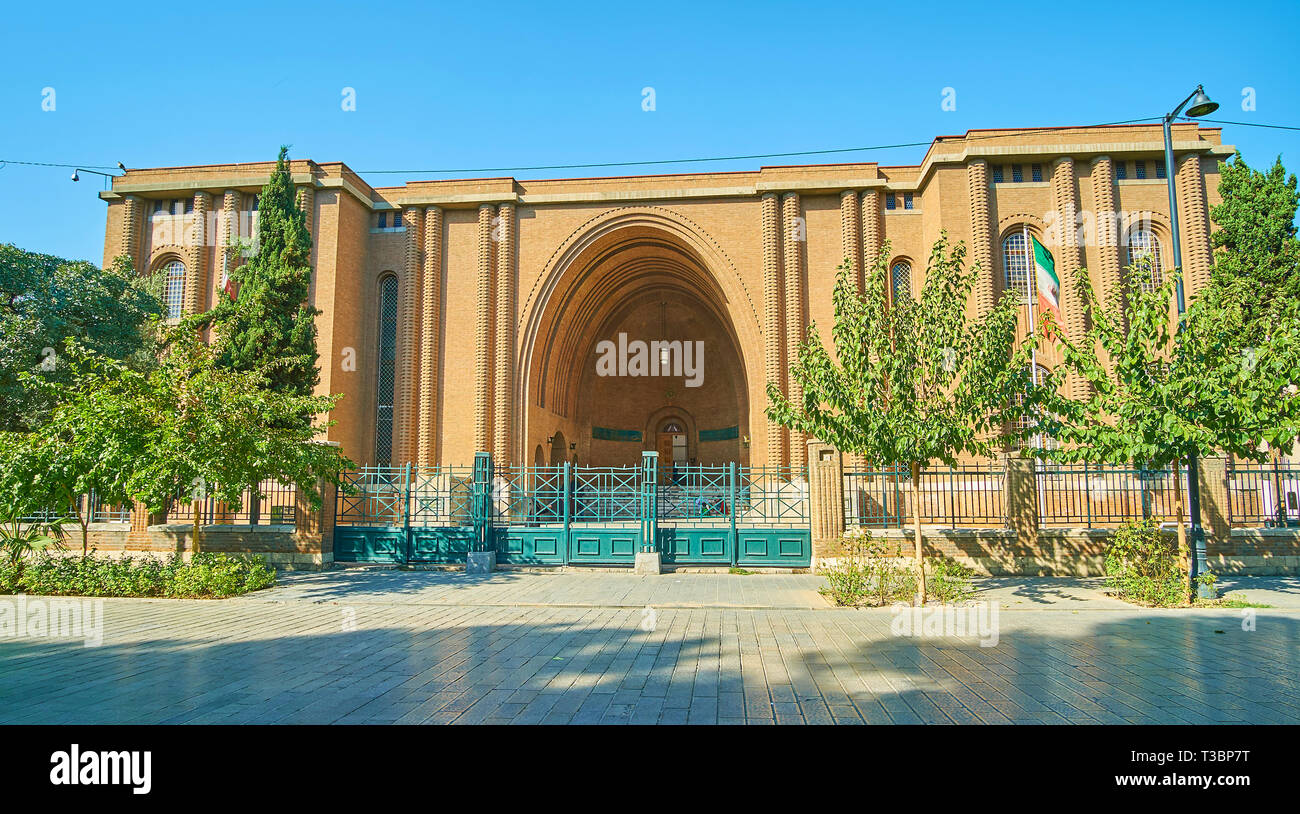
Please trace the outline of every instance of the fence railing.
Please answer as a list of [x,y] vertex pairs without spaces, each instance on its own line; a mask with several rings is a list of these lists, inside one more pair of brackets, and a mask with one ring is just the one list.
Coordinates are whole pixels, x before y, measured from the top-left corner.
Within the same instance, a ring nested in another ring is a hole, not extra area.
[[[918,487],[920,521],[924,524],[957,527],[1004,527],[1006,522],[1004,500],[1005,471],[999,466],[973,465],[956,467],[926,467],[921,470]],[[912,520],[912,502],[910,473],[906,468],[888,468],[846,472],[844,476],[845,527],[901,528]]]
[[48,509],[20,518],[20,522],[29,523],[54,523],[59,522],[72,523],[76,522],[79,508],[92,523],[105,522],[129,522],[130,511],[126,507],[103,504],[92,490],[90,494],[79,496],[75,504],[62,509]]
[[[648,515],[647,495],[653,495],[658,520],[731,520],[750,525],[806,524],[810,518],[808,488],[803,470],[786,467],[744,467],[736,465],[678,467],[671,478],[661,477],[649,485],[643,467],[542,466],[497,467],[486,490],[489,520],[493,526],[516,525],[536,526],[565,523],[608,524],[639,523]],[[473,524],[475,492],[474,468],[462,467],[367,467],[343,473],[338,491],[335,522],[342,526],[433,526]]]
[[[238,503],[221,501],[211,496],[204,498],[200,509],[200,522],[206,525],[295,525],[296,486],[267,480],[255,487],[245,487]],[[184,523],[192,521],[193,514],[188,502],[183,498],[174,505],[169,515],[171,522]]]
[[1300,469],[1290,464],[1229,463],[1226,475],[1230,525],[1242,527],[1283,527],[1300,525]]
[[[1081,463],[1077,464],[1039,464],[1036,468],[1039,526],[1113,527],[1134,519],[1152,518],[1164,522],[1177,521],[1175,471],[1171,469],[1126,468]],[[1186,471],[1183,467],[1178,475],[1185,492]],[[1184,511],[1188,519],[1187,499],[1184,494]]]

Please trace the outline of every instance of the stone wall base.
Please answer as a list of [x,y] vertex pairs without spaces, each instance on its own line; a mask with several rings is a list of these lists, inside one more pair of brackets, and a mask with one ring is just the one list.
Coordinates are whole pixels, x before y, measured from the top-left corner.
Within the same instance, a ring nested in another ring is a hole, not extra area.
[[[1111,529],[1039,528],[1037,547],[1018,544],[1014,531],[998,529],[959,529],[922,527],[923,547],[927,557],[945,555],[972,568],[983,576],[1103,576],[1105,556]],[[1210,540],[1209,545],[1209,566],[1213,573],[1245,575],[1300,575],[1300,529],[1233,529],[1227,541]],[[899,551],[909,560],[913,544],[910,529],[873,529],[872,538],[884,542],[888,551]],[[843,551],[838,541],[814,541],[813,572],[832,566],[840,561]]]
[[[202,547],[205,552],[217,553],[262,555],[270,565],[283,570],[318,570],[333,566],[333,550],[323,550],[320,542],[302,538],[293,526],[230,526],[204,526]],[[192,556],[191,526],[187,524],[163,524],[150,526],[145,533],[132,534],[128,523],[100,523],[91,525],[88,530],[88,547],[102,557],[121,557],[148,553],[163,556],[175,554],[186,560]],[[66,555],[81,555],[81,530],[70,527],[64,543]]]

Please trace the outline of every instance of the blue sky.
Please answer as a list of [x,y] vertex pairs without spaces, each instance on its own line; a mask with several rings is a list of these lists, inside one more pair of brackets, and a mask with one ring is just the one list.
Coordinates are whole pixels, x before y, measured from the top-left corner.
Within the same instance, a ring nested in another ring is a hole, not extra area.
[[[1222,107],[1212,118],[1300,126],[1300,4],[1293,2],[1032,4],[1032,14],[967,2],[712,5],[704,2],[631,4],[461,3],[442,8],[419,4],[303,3],[275,10],[228,1],[204,4],[25,3],[8,6],[0,69],[0,160],[141,167],[267,160],[286,142],[295,157],[345,161],[377,186],[443,175],[375,175],[374,170],[518,166],[734,155],[914,142],[979,127],[1081,125],[1160,115],[1201,82]],[[0,241],[72,258],[102,260],[104,205],[96,196],[103,179],[89,174],[74,185],[65,167],[0,166]],[[869,153],[611,170],[516,172],[518,178],[755,168],[759,165],[868,159],[890,164],[917,163],[925,148],[913,147]],[[1291,170],[1300,169],[1300,133],[1225,125],[1225,137],[1257,167],[1280,155]],[[940,110],[944,87],[956,90],[956,111]],[[655,111],[642,111],[642,88],[655,88]],[[356,91],[356,111],[340,109],[345,86]],[[1242,111],[1243,88],[1255,89],[1256,110]],[[54,88],[55,110],[42,111],[43,89]]]

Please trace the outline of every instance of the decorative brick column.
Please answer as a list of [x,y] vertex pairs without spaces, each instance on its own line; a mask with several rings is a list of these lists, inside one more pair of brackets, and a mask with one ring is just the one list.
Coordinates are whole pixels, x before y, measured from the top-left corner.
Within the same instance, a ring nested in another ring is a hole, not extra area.
[[494,369],[493,448],[495,466],[505,466],[513,463],[513,412],[512,407],[516,313],[515,224],[515,206],[509,202],[498,206],[497,221],[493,235],[496,240],[496,288],[494,346]]
[[[1076,226],[1078,210],[1078,193],[1073,158],[1063,157],[1053,161],[1052,180],[1053,204],[1058,217],[1059,244],[1054,250],[1057,271],[1061,286],[1061,309],[1065,332],[1073,341],[1079,341],[1084,335],[1086,327],[1083,299],[1076,279],[1080,264]],[[1072,372],[1068,377],[1067,390],[1072,399],[1087,398],[1089,386],[1086,380]]]
[[130,257],[134,268],[137,273],[141,272],[143,259],[140,250],[141,224],[143,204],[137,196],[127,194],[123,199],[123,213],[118,254]]
[[491,401],[493,394],[491,386],[492,338],[492,268],[493,264],[491,234],[495,208],[490,203],[479,206],[478,233],[478,249],[475,336],[476,347],[475,370],[475,397],[474,448],[476,452],[486,452],[491,450]]
[[1118,295],[1122,293],[1124,280],[1121,271],[1119,232],[1121,226],[1115,203],[1115,183],[1113,162],[1109,156],[1099,156],[1093,160],[1091,167],[1091,182],[1096,210],[1094,219],[1096,239],[1097,270],[1100,281],[1100,295],[1104,303],[1108,305]]
[[[783,234],[782,239],[785,294],[785,353],[787,369],[793,367],[798,359],[798,346],[804,338],[804,297],[806,290],[803,265],[803,245],[806,238],[806,226],[802,220],[799,194],[787,192],[782,199]],[[791,467],[800,469],[808,462],[805,434],[792,428],[789,432],[789,462]],[[794,405],[799,406],[803,400],[803,390],[793,376],[787,375],[787,396]]]
[[993,266],[993,225],[991,217],[988,166],[984,160],[974,160],[967,165],[971,226],[970,256],[972,263],[979,265],[979,275],[975,283],[976,317],[981,318],[991,311],[995,302],[995,276]]
[[883,246],[884,235],[881,220],[881,211],[880,192],[874,188],[861,193],[861,235],[863,259],[862,266],[864,275],[871,272]]
[[[781,273],[779,199],[775,193],[765,193],[761,200],[764,288],[764,355],[766,380],[785,393],[785,372],[783,364],[782,314],[784,309]],[[765,417],[767,433],[766,464],[770,466],[781,466],[789,462],[786,453],[786,428]]]
[[225,190],[223,198],[219,239],[218,256],[220,260],[217,271],[213,275],[213,303],[220,297],[224,297],[224,277],[239,264],[238,254],[230,248],[232,241],[238,237],[241,199],[241,193],[235,190]]
[[1180,218],[1181,251],[1184,270],[1184,278],[1189,300],[1209,283],[1211,252],[1209,241],[1210,228],[1200,156],[1192,153],[1179,159],[1175,186]]
[[419,290],[421,274],[420,263],[422,212],[419,208],[406,208],[403,212],[405,263],[400,279],[398,319],[399,332],[398,336],[395,392],[397,396],[394,411],[394,464],[402,464],[413,461],[416,455],[415,442],[419,412],[417,366],[419,348],[416,339],[420,334],[420,303]]
[[844,496],[842,458],[838,450],[828,444],[815,440],[809,440],[806,447],[809,464],[809,506],[812,535],[812,568],[816,572],[819,559],[841,556],[843,552],[842,539],[845,531],[844,518]]
[[841,192],[841,213],[842,261],[848,262],[851,276],[859,293],[864,291],[861,232],[859,220],[859,209],[858,192],[851,190]]
[[1212,456],[1198,459],[1198,482],[1200,493],[1200,504],[1202,524],[1207,538],[1207,545],[1228,546],[1231,533],[1231,517],[1227,481],[1227,458],[1222,456]]
[[417,461],[424,466],[435,465],[438,461],[437,439],[438,403],[438,376],[440,357],[441,280],[443,263],[443,214],[440,208],[431,206],[425,210],[421,332],[420,365],[420,406]]
[[297,187],[296,203],[299,209],[304,213],[306,229],[311,237],[314,245],[315,241],[314,224],[314,187],[308,185]]
[[1012,559],[1038,555],[1038,529],[1039,525],[1037,480],[1034,460],[1009,453],[1003,455],[1005,479],[1003,484],[1004,514],[1008,527],[1015,532],[1015,550],[1012,554]]
[[166,522],[166,512],[150,513],[145,505],[141,502],[136,502],[129,515],[130,527],[127,537],[127,549],[148,549],[149,537],[148,530],[150,526]]
[[193,200],[192,222],[186,232],[185,241],[187,276],[184,294],[184,312],[188,314],[198,313],[206,309],[206,299],[208,287],[208,271],[206,267],[208,238],[207,231],[207,221],[212,199],[209,193],[200,191],[195,193]]

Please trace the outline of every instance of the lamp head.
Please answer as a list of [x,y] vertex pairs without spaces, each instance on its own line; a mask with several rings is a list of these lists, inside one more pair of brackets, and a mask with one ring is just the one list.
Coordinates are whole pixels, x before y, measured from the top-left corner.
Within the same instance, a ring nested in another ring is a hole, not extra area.
[[79,175],[77,170],[74,170],[74,173],[70,177],[73,182],[79,182]]
[[1198,85],[1195,93],[1184,115],[1194,118],[1207,115],[1218,109],[1219,105],[1211,100],[1203,91],[1203,87]]

